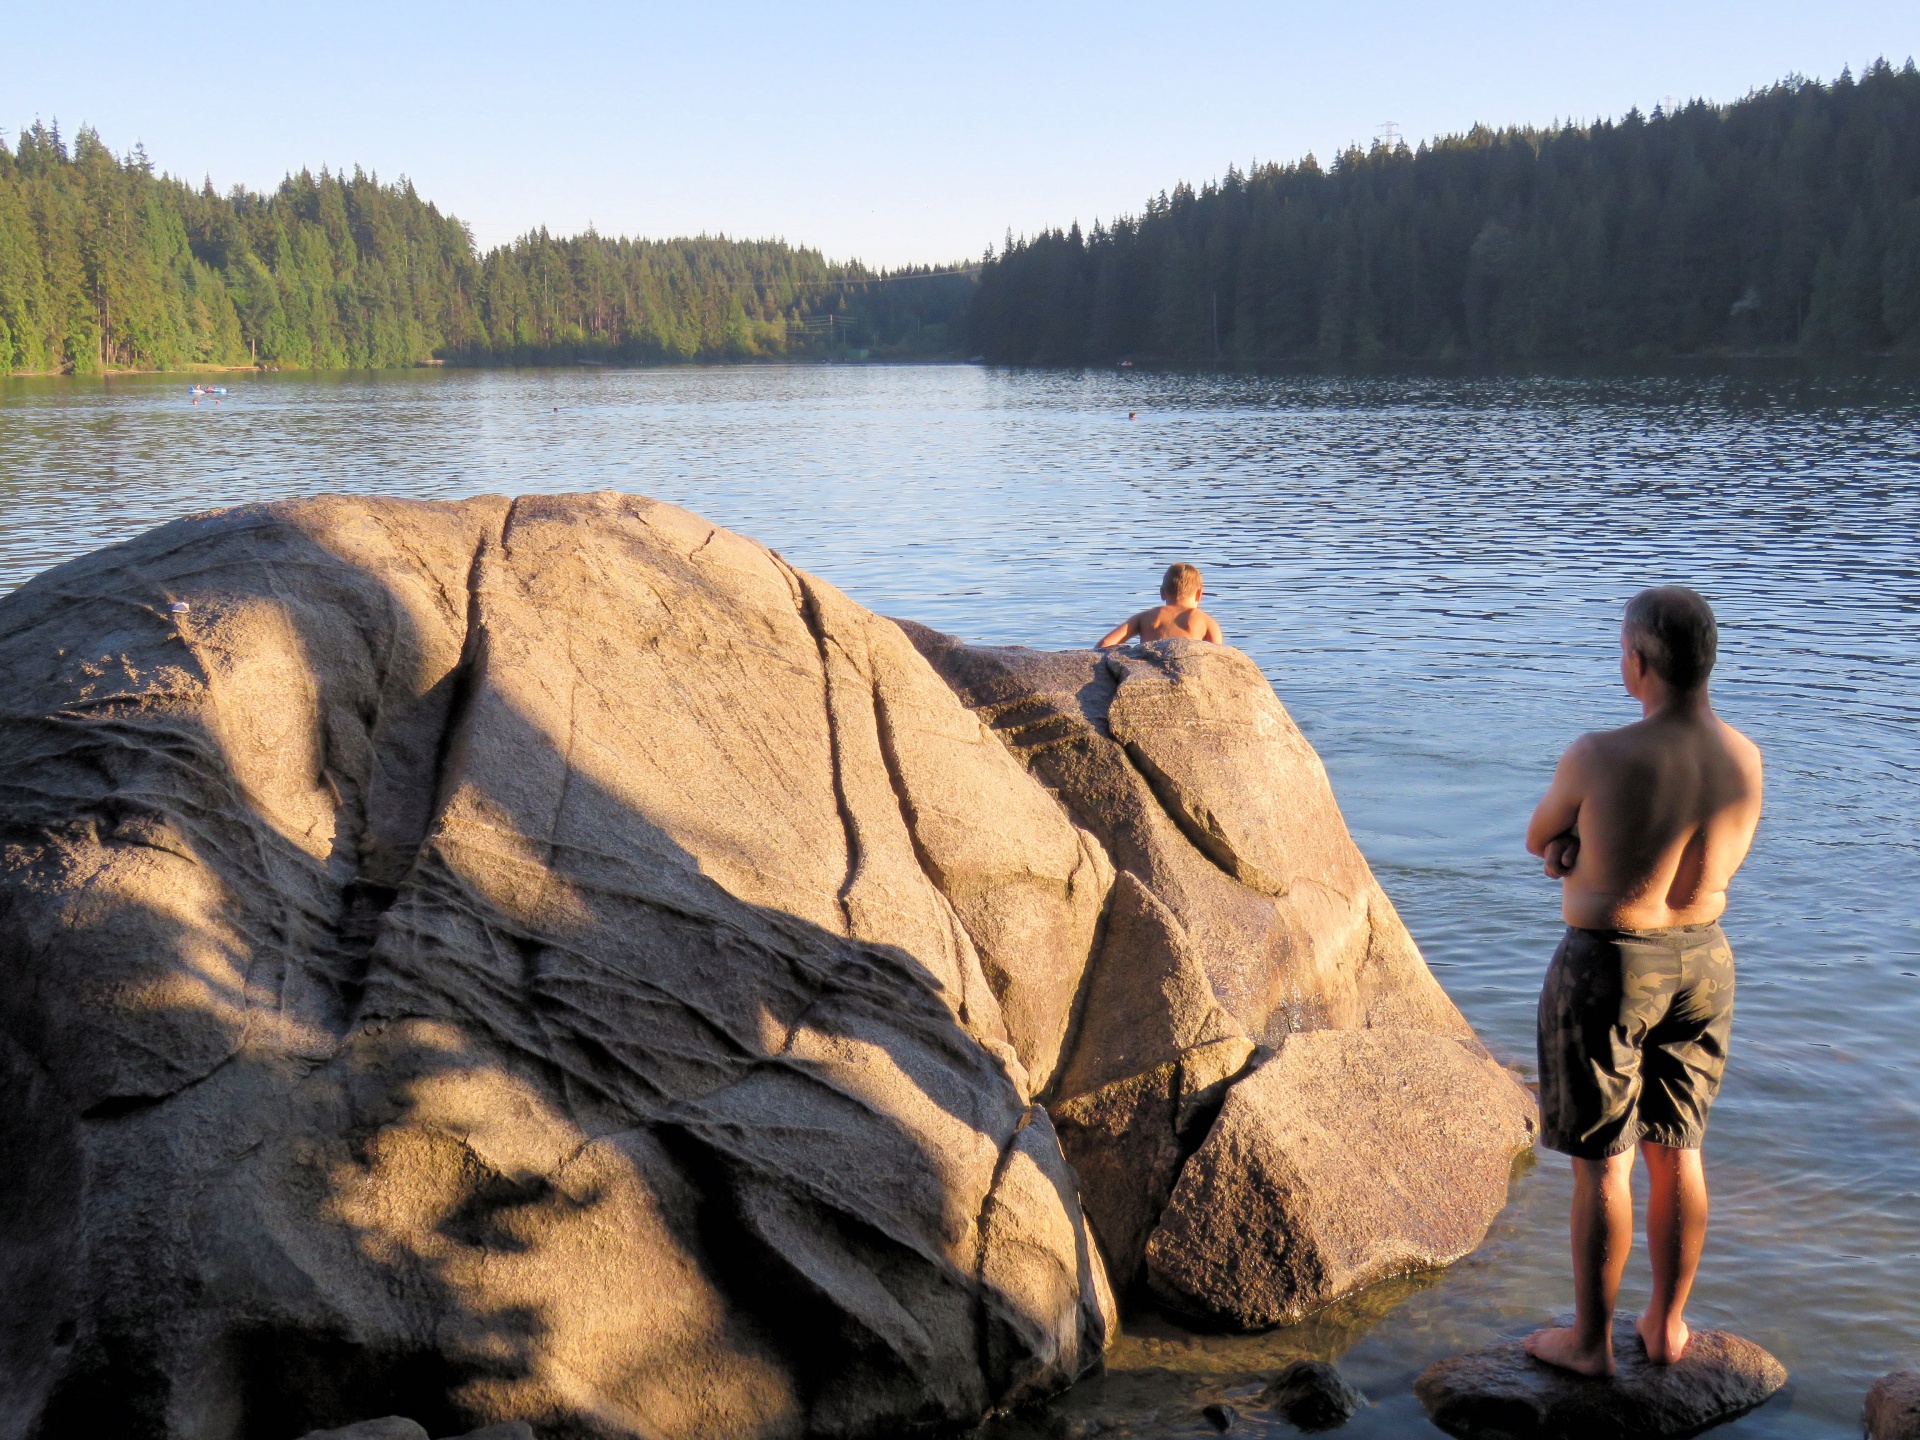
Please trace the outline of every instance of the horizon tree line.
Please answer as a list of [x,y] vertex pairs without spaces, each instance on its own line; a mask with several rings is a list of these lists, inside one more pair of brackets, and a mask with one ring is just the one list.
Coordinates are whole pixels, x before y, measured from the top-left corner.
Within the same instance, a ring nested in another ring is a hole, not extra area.
[[655,241],[583,235],[556,239],[543,228],[481,254],[464,224],[420,197],[410,182],[386,183],[361,171],[290,174],[272,194],[192,186],[157,173],[142,148],[116,158],[91,128],[79,130],[70,149],[55,126],[34,122],[0,150],[0,372],[68,372],[257,365],[287,368],[388,368],[444,359],[463,363],[678,362],[865,353],[885,355],[945,354],[956,343],[974,281],[969,267],[921,267],[888,273],[827,261],[817,250],[721,236]]
[[1474,130],[1424,143],[1349,148],[1324,169],[1314,159],[1235,170],[1197,190],[1184,182],[1113,222],[1012,238],[986,266],[968,319],[974,346],[991,362],[1052,365],[1139,361],[1177,363],[1633,356],[1767,350],[1855,353],[1920,348],[1920,73],[1883,62],[1827,85],[1793,77],[1725,106],[1702,101],[1589,125]]
[[89,127],[68,147],[56,126],[36,122],[0,148],[0,372],[79,372],[237,365],[302,368],[511,363],[665,363],[839,356],[982,358],[1008,364],[1239,364],[1616,357],[1762,351],[1849,355],[1920,349],[1920,79],[1911,60],[1823,83],[1792,77],[1725,106],[1700,102],[1581,126],[1477,128],[1420,144],[1349,148],[1323,169],[1312,155],[1162,192],[1135,215],[1008,240],[979,264],[877,272],[781,242],[709,236],[657,241],[535,231],[481,253],[466,226],[400,183],[355,171],[290,174],[273,193],[195,187],[156,172],[142,148],[116,158]]

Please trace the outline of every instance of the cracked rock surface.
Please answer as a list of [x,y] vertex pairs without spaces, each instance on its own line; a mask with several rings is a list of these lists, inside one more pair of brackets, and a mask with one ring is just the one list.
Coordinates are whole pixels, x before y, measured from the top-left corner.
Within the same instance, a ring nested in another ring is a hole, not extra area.
[[1323,766],[1251,659],[1228,647],[1172,640],[1100,654],[973,646],[903,621],[922,653],[1110,854],[1118,873],[1070,1054],[1048,1102],[1115,1283],[1210,1324],[1249,1328],[1291,1321],[1372,1280],[1449,1263],[1477,1246],[1505,1199],[1511,1159],[1532,1142],[1534,1102],[1486,1053],[1436,981],[1344,825]]
[[1253,665],[1235,652],[1041,657],[1013,709],[978,697],[951,662],[984,654],[875,616],[764,548],[668,505],[611,494],[431,503],[329,497],[194,516],[52,570],[0,602],[0,1148],[13,1170],[0,1215],[0,1440],[110,1434],[232,1440],[405,1415],[436,1436],[521,1420],[543,1435],[698,1438],[933,1434],[1068,1385],[1097,1364],[1117,1320],[1105,1262],[1136,1283],[1157,1225],[1236,1081],[1296,1032],[1386,1025],[1473,1044],[1341,825],[1324,773]]
[[1147,1247],[1148,1284],[1167,1307],[1213,1324],[1245,1328],[1289,1323],[1377,1279],[1450,1265],[1477,1247],[1505,1200],[1510,1161],[1531,1144],[1536,1121],[1530,1097],[1478,1049],[1451,1036],[1380,1028],[1296,1033],[1230,1093],[1206,1140],[1185,1167]]

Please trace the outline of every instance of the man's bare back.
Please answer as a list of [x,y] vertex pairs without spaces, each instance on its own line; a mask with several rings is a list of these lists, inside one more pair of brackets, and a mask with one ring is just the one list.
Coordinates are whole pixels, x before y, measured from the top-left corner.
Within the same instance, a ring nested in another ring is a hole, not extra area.
[[1526,846],[1562,884],[1562,911],[1568,927],[1544,980],[1538,1013],[1542,1145],[1569,1154],[1573,1163],[1574,1324],[1534,1332],[1525,1348],[1536,1359],[1592,1377],[1615,1374],[1611,1320],[1634,1229],[1631,1180],[1636,1149],[1649,1173],[1647,1228],[1655,1284],[1635,1328],[1648,1359],[1662,1365],[1682,1358],[1691,1339],[1684,1313],[1704,1244],[1709,1204],[1700,1148],[1725,1069],[1733,1019],[1734,958],[1719,925],[1730,881],[1749,851],[1761,813],[1763,774],[1758,747],[1712,712],[1707,683],[1717,652],[1717,627],[1705,598],[1681,586],[1643,590],[1629,603],[1621,634],[1621,680],[1643,708],[1641,721],[1584,736],[1567,749],[1528,827]]
[[1205,590],[1200,572],[1191,565],[1180,563],[1169,567],[1162,584],[1162,594],[1167,603],[1139,612],[1112,630],[1098,642],[1098,649],[1108,649],[1131,640],[1189,639],[1224,644],[1221,630],[1214,618],[1198,607]]
[[1654,929],[1711,922],[1725,911],[1727,886],[1749,850],[1761,812],[1762,762],[1757,746],[1713,713],[1703,689],[1686,696],[1674,696],[1623,638],[1622,673],[1629,690],[1647,706],[1652,689],[1661,705],[1636,724],[1583,736],[1567,749],[1527,831],[1527,849],[1546,860],[1548,874],[1563,880],[1563,915],[1569,925],[1589,929]]

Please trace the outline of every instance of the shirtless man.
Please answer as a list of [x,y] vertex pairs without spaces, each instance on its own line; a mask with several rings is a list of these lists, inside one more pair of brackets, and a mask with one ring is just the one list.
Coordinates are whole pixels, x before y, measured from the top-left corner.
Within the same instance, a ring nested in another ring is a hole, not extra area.
[[1204,593],[1201,572],[1191,564],[1180,562],[1167,567],[1161,586],[1161,595],[1167,603],[1138,613],[1110,632],[1098,642],[1098,649],[1106,650],[1135,638],[1146,640],[1181,638],[1224,643],[1220,628],[1213,618],[1198,607]]
[[1762,809],[1762,761],[1757,747],[1713,713],[1706,683],[1717,652],[1717,629],[1708,603],[1691,589],[1669,586],[1642,591],[1627,605],[1621,637],[1621,675],[1645,718],[1617,730],[1585,734],[1567,749],[1527,829],[1526,846],[1562,884],[1566,932],[1543,983],[1538,1022],[1543,1144],[1572,1156],[1575,1181],[1572,1222],[1576,1315],[1573,1326],[1536,1331],[1525,1344],[1536,1359],[1590,1376],[1613,1375],[1612,1315],[1632,1237],[1631,1173],[1636,1146],[1651,1176],[1647,1231],[1654,1281],[1651,1301],[1636,1328],[1649,1359],[1662,1364],[1679,1360],[1691,1336],[1682,1315],[1701,1256],[1709,1209],[1700,1146],[1726,1061],[1734,997],[1734,959],[1718,924],[1730,880],[1748,852]]

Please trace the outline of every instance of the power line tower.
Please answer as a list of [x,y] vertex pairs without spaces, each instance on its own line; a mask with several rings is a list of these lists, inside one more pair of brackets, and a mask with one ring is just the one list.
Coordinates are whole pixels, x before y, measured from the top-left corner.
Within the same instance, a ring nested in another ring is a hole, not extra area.
[[857,319],[829,312],[788,318],[786,325],[789,338],[823,338],[829,351],[838,342],[844,346],[860,323]]
[[1390,120],[1382,123],[1376,130],[1374,138],[1376,146],[1391,151],[1404,148],[1405,144],[1400,127],[1397,122]]

